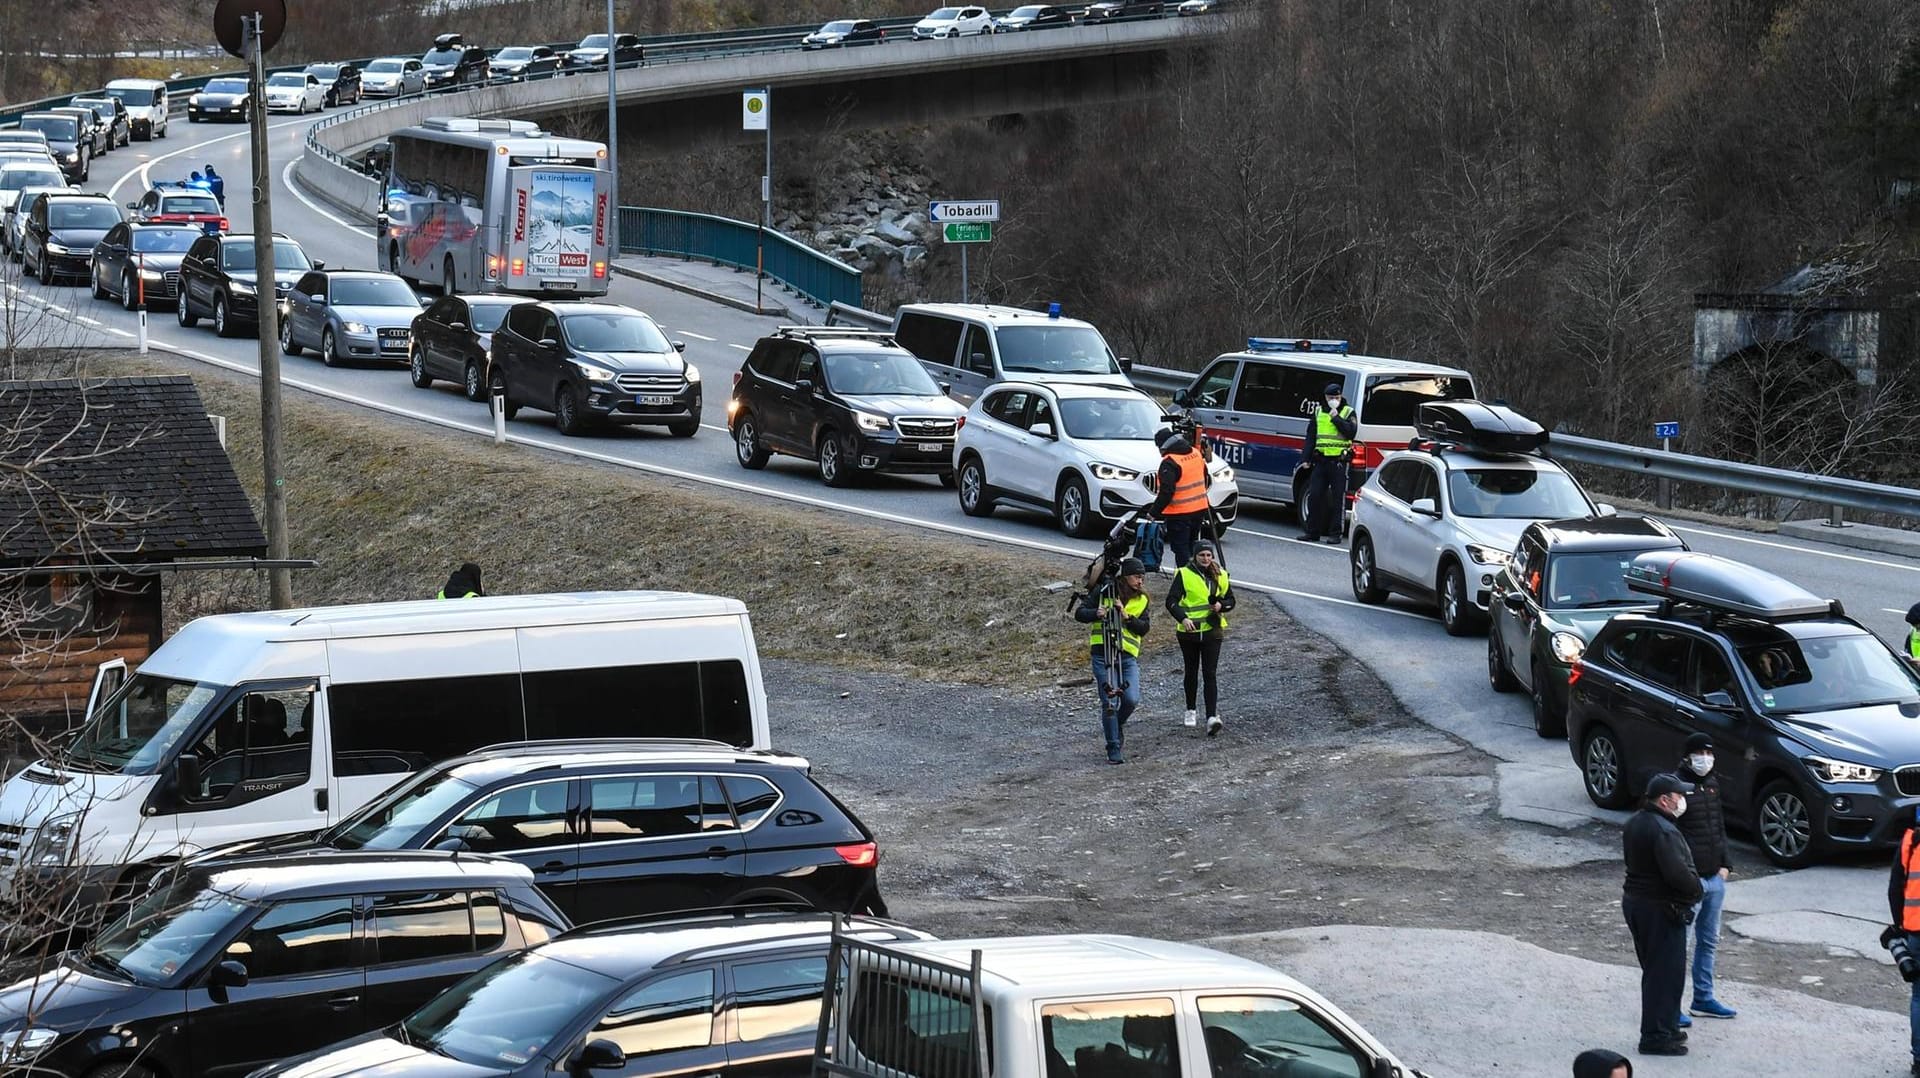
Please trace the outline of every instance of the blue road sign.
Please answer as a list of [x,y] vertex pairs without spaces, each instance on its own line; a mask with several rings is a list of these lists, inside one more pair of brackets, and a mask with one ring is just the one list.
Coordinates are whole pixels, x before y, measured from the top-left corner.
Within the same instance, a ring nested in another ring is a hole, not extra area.
[[1654,437],[1661,439],[1671,439],[1680,437],[1680,423],[1676,422],[1655,422],[1654,427]]

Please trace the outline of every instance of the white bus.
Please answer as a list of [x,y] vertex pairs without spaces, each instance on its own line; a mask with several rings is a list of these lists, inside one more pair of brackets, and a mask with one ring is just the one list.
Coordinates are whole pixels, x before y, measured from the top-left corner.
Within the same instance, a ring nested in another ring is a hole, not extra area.
[[614,191],[604,143],[551,136],[529,121],[437,117],[391,135],[378,256],[382,267],[413,281],[437,282],[445,293],[486,291],[546,295],[604,296],[608,289]]

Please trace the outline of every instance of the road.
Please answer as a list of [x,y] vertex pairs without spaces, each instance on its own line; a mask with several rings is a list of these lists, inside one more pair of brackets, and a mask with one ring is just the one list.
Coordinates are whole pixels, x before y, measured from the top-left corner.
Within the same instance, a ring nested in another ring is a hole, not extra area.
[[[1447,637],[1430,612],[1397,599],[1383,607],[1361,606],[1350,597],[1345,550],[1293,541],[1294,529],[1277,507],[1252,505],[1229,535],[1226,555],[1237,585],[1274,594],[1290,613],[1373,667],[1414,714],[1502,760],[1503,809],[1508,815],[1566,827],[1617,817],[1588,805],[1565,743],[1534,737],[1523,697],[1494,695],[1485,683],[1483,639]],[[624,277],[613,284],[612,298],[645,310],[680,340],[707,385],[703,431],[691,440],[670,439],[662,430],[617,430],[580,440],[561,437],[544,413],[524,411],[508,428],[515,441],[725,488],[1085,560],[1097,545],[1064,537],[1039,515],[1003,510],[987,520],[962,515],[954,495],[930,479],[882,479],[864,489],[832,490],[820,483],[809,464],[777,458],[761,473],[739,468],[724,426],[724,407],[732,375],[753,342],[777,323]],[[1683,524],[1676,527],[1696,549],[1745,560],[1845,603],[1849,612],[1891,641],[1904,635],[1902,612],[1920,590],[1920,561],[1729,529]],[[166,141],[134,144],[96,161],[90,188],[110,192],[121,204],[138,198],[151,178],[175,179],[209,162],[230,178],[228,212],[235,232],[250,230],[245,127],[180,124]],[[422,392],[398,368],[329,370],[310,355],[282,361],[285,384],[409,418],[490,436],[489,414],[444,384]],[[270,127],[275,225],[331,267],[367,267],[374,262],[371,229],[345,220],[289,184],[288,169],[313,118],[275,117]],[[85,288],[21,281],[9,265],[8,305],[46,313],[31,329],[41,343],[127,347],[134,337],[137,316],[89,298]],[[235,370],[257,372],[257,347],[252,340],[221,340],[207,327],[185,330],[160,311],[148,326],[155,347]],[[1876,887],[1877,867],[1827,869],[1846,891]],[[1061,559],[1063,578],[1078,569],[1076,560]],[[1227,708],[1264,705],[1228,700]]]

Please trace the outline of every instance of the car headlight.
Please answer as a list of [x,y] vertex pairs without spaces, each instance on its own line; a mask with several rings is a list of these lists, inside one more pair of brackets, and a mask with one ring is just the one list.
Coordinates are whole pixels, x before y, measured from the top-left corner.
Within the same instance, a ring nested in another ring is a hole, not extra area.
[[230,290],[237,294],[244,295],[253,295],[255,291],[255,285],[244,281],[234,280],[229,283]]
[[1467,553],[1475,562],[1486,565],[1503,566],[1510,560],[1510,553],[1489,546],[1469,543],[1466,547]]
[[1097,480],[1121,482],[1131,481],[1140,477],[1138,471],[1103,462],[1089,462],[1088,469]]
[[1234,481],[1235,474],[1231,466],[1221,462],[1213,470],[1212,474],[1216,480],[1228,482]]
[[50,1047],[59,1037],[58,1031],[46,1028],[29,1028],[0,1033],[0,1063],[12,1064],[23,1063],[33,1059]]
[[1583,656],[1586,644],[1581,638],[1572,633],[1561,631],[1552,634],[1549,642],[1551,651],[1557,660],[1570,665],[1580,660]]
[[189,104],[196,107],[200,106],[203,102],[203,99],[201,95],[196,94],[189,97]]
[[69,163],[77,163],[79,158],[79,153],[77,149],[75,151],[67,152],[62,155],[63,160]]
[[344,331],[350,334],[361,335],[365,335],[371,332],[369,328],[366,324],[355,321],[346,321],[342,323]]
[[593,382],[610,382],[617,376],[613,370],[583,363],[576,363],[575,367],[581,377]]
[[69,815],[52,818],[35,831],[33,839],[28,851],[27,863],[38,866],[59,866],[69,863],[81,820],[81,814],[74,813]]
[[699,384],[703,380],[699,370],[690,364],[684,365],[684,375],[687,381],[692,384]]
[[855,410],[854,414],[858,425],[862,430],[876,432],[885,431],[891,429],[891,419],[886,416]]
[[159,281],[164,279],[164,272],[160,270],[142,267],[139,271],[140,279],[147,281]]
[[48,241],[44,246],[47,253],[55,255],[66,255],[71,253],[70,249],[64,245]]
[[1875,783],[1882,773],[1882,769],[1854,763],[1815,756],[1802,757],[1804,763],[1825,783]]

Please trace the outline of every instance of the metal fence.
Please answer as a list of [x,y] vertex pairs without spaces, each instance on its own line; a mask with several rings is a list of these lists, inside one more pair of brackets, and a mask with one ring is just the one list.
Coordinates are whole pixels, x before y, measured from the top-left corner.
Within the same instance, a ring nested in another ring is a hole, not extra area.
[[661,209],[621,206],[619,236],[622,252],[695,259],[746,270],[756,269],[759,243],[765,243],[765,270],[768,276],[820,306],[859,304],[862,297],[862,273],[775,230],[763,230],[755,224],[712,215]]
[[817,1031],[813,1075],[817,1078],[989,1078],[992,1073],[991,1021],[981,993],[982,951],[972,949],[968,967],[957,966],[853,937],[836,925],[829,955],[826,987]]

